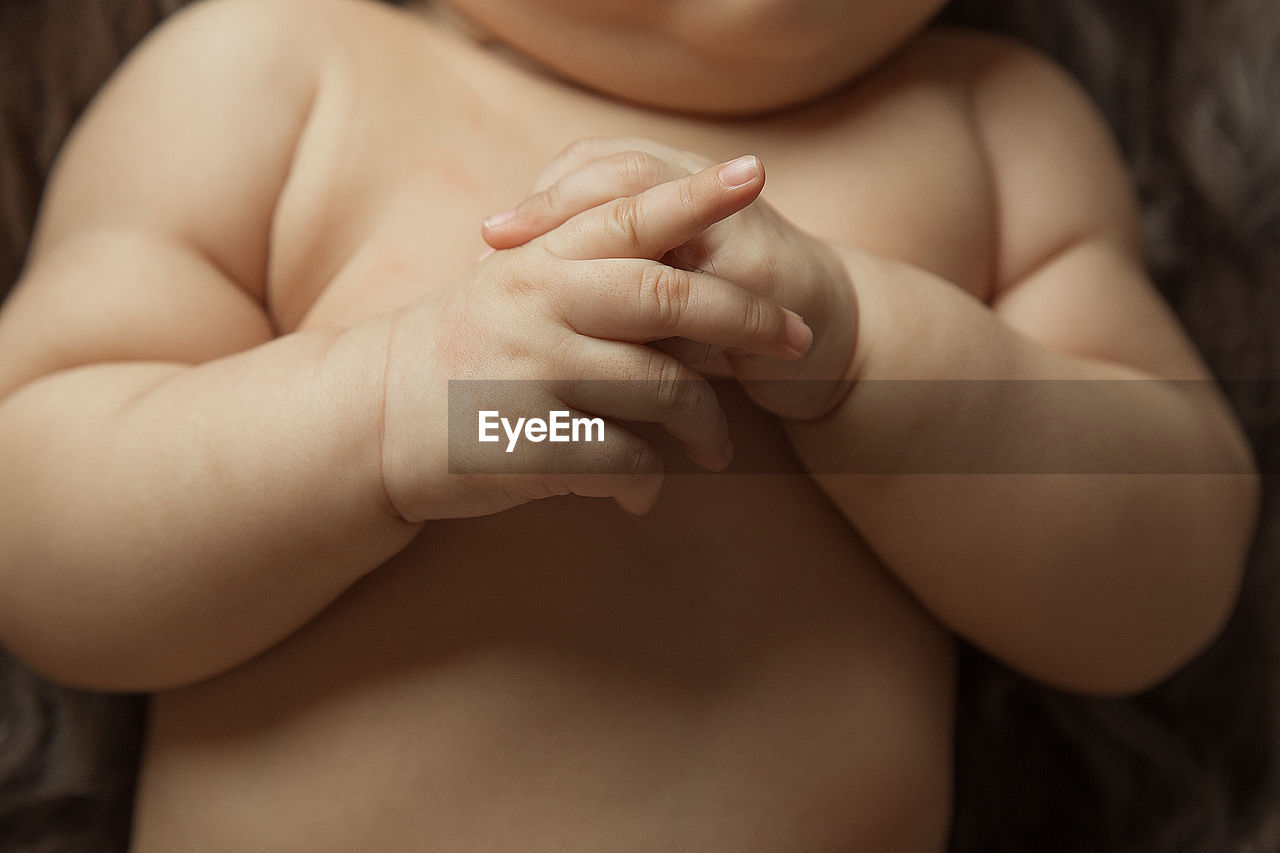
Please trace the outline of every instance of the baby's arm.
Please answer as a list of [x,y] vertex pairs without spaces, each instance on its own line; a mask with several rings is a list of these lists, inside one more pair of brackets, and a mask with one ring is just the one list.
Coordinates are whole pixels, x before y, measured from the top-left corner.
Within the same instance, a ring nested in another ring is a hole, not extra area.
[[[806,317],[816,334],[809,355],[794,364],[731,355],[733,371],[760,405],[784,417],[798,453],[813,475],[894,572],[950,627],[1028,673],[1060,686],[1103,692],[1137,690],[1166,675],[1212,638],[1232,606],[1256,511],[1257,483],[1246,446],[1205,369],[1143,272],[1133,200],[1119,159],[1095,114],[1075,88],[1051,66],[1001,42],[985,41],[973,73],[974,118],[989,152],[997,216],[994,265],[998,287],[988,304],[919,269],[807,237],[760,202],[705,234],[687,251],[732,280],[773,296]],[[496,248],[513,246],[598,200],[634,194],[659,181],[682,184],[686,155],[644,140],[587,140],[569,149],[548,168],[546,184],[486,239]],[[653,217],[636,195],[633,219]],[[692,185],[684,190],[692,205],[702,202]],[[952,53],[974,56],[971,42]]]
[[[722,465],[728,430],[711,388],[690,369],[643,343],[675,336],[785,359],[800,357],[809,331],[775,303],[724,280],[647,261],[606,210],[590,211],[527,246],[476,265],[461,281],[425,281],[421,297],[349,328],[278,333],[267,311],[273,212],[307,121],[331,35],[367,6],[321,0],[229,0],[195,6],[144,47],[98,101],[70,143],[48,195],[29,268],[0,321],[0,618],[0,641],[46,674],[85,686],[154,691],[207,677],[269,648],[402,548],[427,519],[482,515],[558,493],[610,497],[634,512],[651,505],[661,481],[661,459],[645,441],[615,423],[602,439],[563,450],[539,443],[508,470],[477,476],[450,473],[447,391],[449,379],[536,379],[493,394],[495,403],[656,423],[686,445],[691,459],[710,468]],[[664,234],[680,243],[751,202],[755,192],[738,190],[692,219],[675,198],[664,201]]]
[[[989,149],[997,194],[999,290],[989,307],[925,273],[851,251],[844,253],[858,292],[859,350],[850,374],[859,380],[841,406],[819,422],[792,424],[792,437],[808,466],[894,572],[946,623],[1019,668],[1058,685],[1106,692],[1139,689],[1168,674],[1212,637],[1231,608],[1255,517],[1257,484],[1246,447],[1196,355],[1142,272],[1133,206],[1117,155],[1084,100],[1055,70],[1017,50],[994,44],[975,86],[976,115]],[[859,467],[905,471],[1043,471],[1051,474],[827,476]],[[876,379],[1009,379],[1002,383],[937,382],[912,395],[910,383],[877,383]],[[1119,380],[1145,377],[1198,380],[1187,384],[1093,382],[1056,386],[1046,379]],[[1104,473],[1170,471],[1206,472],[1176,475]]]
[[131,61],[91,110],[59,162],[26,271],[0,324],[0,641],[46,673],[82,685],[120,689],[151,689],[191,680],[257,652],[294,628],[405,543],[415,530],[390,511],[381,484],[377,441],[381,368],[375,329],[313,331],[277,339],[263,307],[270,217],[313,94],[313,33],[295,5],[204,3],[179,16]]

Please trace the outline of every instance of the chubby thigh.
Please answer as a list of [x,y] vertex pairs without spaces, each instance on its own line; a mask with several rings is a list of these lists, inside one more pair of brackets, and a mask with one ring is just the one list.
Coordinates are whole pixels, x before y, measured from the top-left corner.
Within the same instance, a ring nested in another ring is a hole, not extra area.
[[138,801],[134,850],[637,850],[672,849],[941,851],[949,822],[953,669],[951,640],[888,575],[806,476],[671,475],[655,510],[643,518],[628,517],[609,502],[575,498],[547,500],[496,516],[429,525],[417,541],[295,636],[260,658],[211,682],[155,697]]

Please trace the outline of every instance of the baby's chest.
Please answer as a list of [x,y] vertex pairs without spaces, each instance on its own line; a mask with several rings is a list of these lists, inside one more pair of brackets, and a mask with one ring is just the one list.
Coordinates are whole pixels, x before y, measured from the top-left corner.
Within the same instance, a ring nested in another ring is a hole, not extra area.
[[747,152],[760,155],[768,176],[763,198],[799,227],[821,237],[922,267],[981,297],[987,292],[992,244],[990,186],[983,155],[957,100],[943,87],[913,78],[874,97],[851,92],[815,109],[757,121],[712,122],[660,115],[566,92],[559,99],[538,88],[539,99],[427,91],[432,109],[415,112],[405,98],[383,95],[333,120],[343,141],[328,154],[299,164],[299,183],[310,183],[312,206],[281,210],[274,295],[282,329],[312,324],[345,325],[397,307],[432,289],[462,284],[485,246],[479,232],[483,217],[521,202],[543,168],[573,140],[584,137],[644,138],[719,162]]

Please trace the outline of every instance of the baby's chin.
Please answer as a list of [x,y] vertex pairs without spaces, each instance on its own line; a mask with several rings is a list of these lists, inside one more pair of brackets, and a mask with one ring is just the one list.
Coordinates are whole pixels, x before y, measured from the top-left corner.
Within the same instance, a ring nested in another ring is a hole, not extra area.
[[638,64],[627,68],[614,67],[603,72],[594,64],[581,72],[570,63],[551,59],[545,62],[552,72],[582,88],[611,98],[662,111],[726,118],[745,117],[782,111],[806,105],[848,85],[859,77],[863,69],[860,65],[828,67],[818,71],[813,65],[789,68],[759,66],[727,69],[696,67],[681,67],[681,63],[656,61],[647,67]]
[[827,6],[847,0],[807,0],[789,15],[790,0],[733,0],[739,7],[674,0],[632,6],[630,0],[599,0],[598,16],[582,13],[591,0],[449,0],[444,4],[431,4],[421,13],[517,63],[611,98],[666,111],[728,117],[768,113],[806,104],[859,78],[923,24],[924,11],[942,4],[940,0],[898,0],[914,12],[876,23],[858,18],[856,28],[846,13],[833,16]]
[[655,85],[650,81],[607,85],[598,80],[580,81],[579,85],[610,97],[660,111],[723,118],[742,118],[784,111],[810,104],[846,84],[848,79],[824,80],[816,83],[781,86],[774,81],[758,86],[745,85],[740,81],[725,81],[720,85],[705,76],[691,76],[685,79],[672,80],[663,85]]

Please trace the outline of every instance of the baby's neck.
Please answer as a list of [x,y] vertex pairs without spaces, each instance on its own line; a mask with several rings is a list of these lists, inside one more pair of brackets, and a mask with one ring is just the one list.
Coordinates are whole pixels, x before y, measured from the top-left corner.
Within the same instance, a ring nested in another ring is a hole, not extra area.
[[561,76],[524,53],[517,47],[501,40],[472,19],[456,9],[450,4],[436,0],[408,0],[400,5],[403,10],[429,22],[439,30],[482,49],[510,64],[542,77],[562,80]]
[[406,0],[400,7],[406,11],[417,16],[431,21],[440,27],[445,28],[480,44],[486,44],[493,40],[491,36],[473,21],[448,4],[432,0]]

